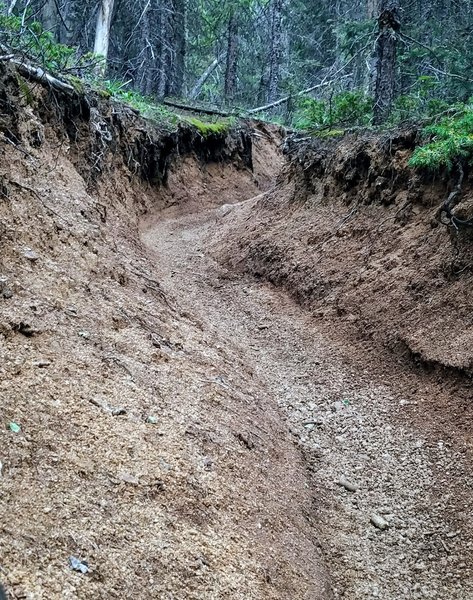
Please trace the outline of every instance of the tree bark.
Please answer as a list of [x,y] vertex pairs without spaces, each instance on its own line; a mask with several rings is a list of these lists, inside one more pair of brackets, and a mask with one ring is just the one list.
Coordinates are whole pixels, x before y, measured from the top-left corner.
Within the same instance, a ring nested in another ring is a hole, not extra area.
[[375,19],[378,13],[378,0],[367,0],[367,15],[368,19]]
[[173,22],[172,23],[172,65],[171,74],[169,82],[169,94],[176,97],[181,97],[183,94],[185,70],[186,55],[187,37],[186,0],[173,0],[172,13]]
[[399,10],[399,0],[380,0],[380,8],[378,20],[378,36],[376,44],[375,57],[374,113],[373,122],[376,125],[382,124],[390,115],[395,96],[395,79],[397,48],[397,33],[400,29]]
[[197,99],[203,87],[208,79],[222,61],[225,55],[223,55],[216,57],[203,73],[197,81],[191,91],[189,95],[190,99],[193,100]]
[[94,53],[103,57],[104,59],[104,63],[101,69],[105,72],[109,48],[111,24],[114,5],[114,0],[101,0],[97,20],[94,49]]
[[236,93],[237,83],[238,50],[238,19],[234,11],[231,13],[228,25],[228,37],[226,63],[224,95],[225,100],[228,104],[233,101]]
[[47,0],[44,4],[41,10],[41,14],[42,24],[45,30],[51,33],[56,37],[58,26],[58,11],[57,6],[55,0]]
[[62,14],[60,16],[58,9],[56,13],[59,17],[60,23],[56,30],[60,43],[72,46],[78,45],[81,37],[84,32],[84,7],[80,5],[77,0],[69,0],[68,2],[64,2],[60,7]]
[[271,12],[271,44],[269,62],[269,71],[267,101],[270,103],[277,99],[279,94],[279,87],[281,75],[281,69],[283,58],[284,39],[283,34],[283,19],[286,0],[273,0]]
[[159,16],[159,39],[160,43],[157,70],[157,94],[159,98],[163,98],[168,94],[169,88],[169,79],[171,62],[170,47],[170,9],[170,2],[161,2],[161,8]]
[[154,61],[155,63],[155,52],[153,47],[152,26],[151,2],[148,1],[141,16],[141,36],[140,45],[142,49],[142,59],[139,66],[138,73],[138,85],[141,92],[146,96],[152,94],[156,75]]

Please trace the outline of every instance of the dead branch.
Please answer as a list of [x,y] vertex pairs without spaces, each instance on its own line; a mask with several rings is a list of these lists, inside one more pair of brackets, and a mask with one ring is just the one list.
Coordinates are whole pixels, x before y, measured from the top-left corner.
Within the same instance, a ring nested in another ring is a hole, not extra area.
[[74,93],[74,87],[71,85],[54,77],[39,67],[34,67],[28,64],[11,58],[11,63],[16,65],[20,73],[28,77],[41,83],[46,83],[56,90],[68,93]]
[[183,110],[205,114],[226,117],[236,116],[236,112],[223,111],[218,109],[202,108],[191,105],[182,104],[169,100],[164,100],[163,103],[164,105]]
[[321,88],[329,86],[339,81],[344,78],[348,77],[348,75],[347,75],[335,80],[326,81],[300,91],[295,94],[287,96],[269,104],[253,109],[248,111],[249,114],[256,114],[272,108],[274,108],[289,101],[292,97],[298,97],[304,95]]
[[190,93],[190,99],[195,100],[199,95],[203,86],[210,76],[218,66],[224,58],[225,54],[219,54],[203,73],[196,83],[192,89]]
[[332,80],[327,81],[328,74],[320,83],[300,91],[295,94],[287,96],[269,104],[248,111],[249,114],[256,114],[278,106],[287,102],[292,98],[299,97],[312,92],[323,87],[326,87],[350,76],[349,74],[344,75],[337,79],[336,76],[345,70],[355,59],[372,45],[371,41],[351,56],[351,58],[332,74]]

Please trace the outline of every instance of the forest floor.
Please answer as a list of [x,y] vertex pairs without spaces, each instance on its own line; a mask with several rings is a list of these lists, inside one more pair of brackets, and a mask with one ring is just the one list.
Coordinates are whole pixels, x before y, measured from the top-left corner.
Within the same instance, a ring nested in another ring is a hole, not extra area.
[[[346,336],[342,328],[300,307],[288,294],[272,284],[224,267],[220,259],[221,249],[228,251],[229,240],[248,222],[255,237],[262,222],[255,221],[262,196],[231,204],[219,194],[210,194],[196,203],[190,202],[155,214],[144,223],[143,239],[151,251],[164,291],[179,300],[179,305],[196,317],[223,347],[232,347],[242,362],[250,367],[281,411],[294,440],[303,453],[310,474],[312,501],[311,522],[319,534],[335,599],[362,600],[373,598],[392,600],[424,598],[442,600],[473,600],[473,530],[470,515],[473,485],[471,463],[461,439],[458,447],[450,438],[457,435],[444,391],[430,374],[420,369],[414,371],[396,362],[391,354],[361,345]],[[422,403],[434,397],[438,420],[440,411],[448,415],[450,432],[432,427]],[[245,258],[233,255],[233,264]],[[178,177],[186,179],[185,166]],[[236,184],[234,173],[227,181]],[[459,417],[458,428],[464,428]]]

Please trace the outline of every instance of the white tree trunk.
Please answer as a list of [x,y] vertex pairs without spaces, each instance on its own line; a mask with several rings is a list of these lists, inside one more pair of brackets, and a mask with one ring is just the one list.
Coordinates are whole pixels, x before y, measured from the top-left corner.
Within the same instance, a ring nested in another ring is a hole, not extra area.
[[103,56],[105,60],[103,65],[102,70],[105,71],[109,47],[111,22],[114,5],[114,0],[102,0],[99,9],[95,36],[94,53]]

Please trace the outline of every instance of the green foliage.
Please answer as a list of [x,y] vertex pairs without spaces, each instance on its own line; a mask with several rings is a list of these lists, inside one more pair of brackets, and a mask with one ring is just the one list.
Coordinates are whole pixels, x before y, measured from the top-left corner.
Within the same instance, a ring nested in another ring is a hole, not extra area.
[[390,121],[391,126],[397,124],[403,121],[430,118],[434,118],[448,109],[450,104],[438,96],[439,81],[431,76],[420,76],[417,79],[410,93],[398,97],[395,101]]
[[353,126],[357,126],[368,125],[371,119],[372,111],[372,99],[361,91],[345,91],[327,99],[317,99],[305,97],[300,100],[298,110],[295,117],[295,127],[302,129],[314,130],[321,129],[331,129],[334,125]]
[[32,105],[34,100],[32,92],[30,86],[21,75],[17,74],[17,80],[19,89],[22,97],[28,105]]
[[179,116],[175,113],[171,111],[165,106],[156,102],[153,98],[146,97],[138,92],[127,88],[128,83],[116,81],[104,81],[96,80],[93,85],[97,91],[105,97],[108,97],[124,103],[136,110],[143,116],[158,123],[172,126],[176,126],[180,120]]
[[78,65],[79,60],[75,49],[65,45],[57,43],[51,33],[43,30],[41,24],[35,21],[25,23],[23,18],[14,14],[4,14],[4,7],[0,3],[0,39],[2,43],[12,50],[20,52],[39,62],[43,68],[53,73],[58,73]]
[[348,58],[349,57],[353,56],[355,52],[359,52],[366,44],[368,40],[376,29],[376,24],[375,20],[348,20],[340,23],[337,19],[334,23],[336,29],[336,33],[340,48]]
[[458,161],[473,162],[473,105],[466,105],[461,112],[443,119],[439,122],[428,126],[424,130],[424,134],[429,141],[422,146],[416,149],[409,163],[412,168],[434,170],[445,169],[449,172]]

